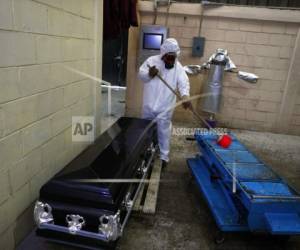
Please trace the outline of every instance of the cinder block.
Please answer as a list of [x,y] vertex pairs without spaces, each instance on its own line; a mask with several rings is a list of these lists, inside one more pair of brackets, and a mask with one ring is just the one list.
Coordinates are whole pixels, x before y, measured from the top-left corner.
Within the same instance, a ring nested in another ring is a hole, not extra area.
[[247,100],[243,99],[242,99],[227,97],[222,100],[224,106],[229,108],[246,109],[247,104]]
[[6,135],[11,133],[19,129],[24,127],[29,124],[37,120],[37,100],[36,96],[31,96],[29,97],[28,97],[16,100],[17,101],[10,102],[2,106],[3,112],[4,112],[5,126],[5,130],[4,132]]
[[270,40],[270,34],[266,33],[258,33],[248,32],[247,35],[247,43],[252,44],[257,44],[268,45]]
[[279,57],[281,58],[285,58],[290,59],[292,55],[294,48],[286,47],[282,47],[281,46],[280,51]]
[[203,36],[208,40],[217,41],[224,41],[225,39],[225,30],[211,29],[206,29],[203,27],[201,34]]
[[[10,188],[9,175],[9,171],[5,168],[0,170],[0,204],[1,204],[9,198],[11,192]],[[1,213],[0,220],[1,222],[1,217],[3,216]],[[0,224],[0,228],[1,230],[1,226]]]
[[207,29],[216,29],[218,25],[219,21],[219,19],[214,17],[204,17],[202,23],[202,28]]
[[35,42],[34,35],[26,33],[6,31],[0,31],[1,51],[0,63],[0,67],[13,66],[17,66],[31,64],[35,64]]
[[[58,35],[66,35],[65,26],[66,25],[65,23],[64,12],[61,10],[56,9],[52,8],[49,8],[48,11],[48,32],[49,34]],[[50,1],[52,0],[48,0]]]
[[84,0],[86,1],[81,1],[81,12],[80,12],[82,16],[86,17],[91,19],[94,18],[94,1],[92,0]]
[[246,110],[242,109],[233,109],[232,112],[232,116],[233,118],[246,119]]
[[73,145],[72,138],[72,128],[71,126],[64,131],[65,143],[65,150],[67,151],[71,151],[72,149],[72,143]]
[[260,111],[265,112],[275,113],[279,111],[280,105],[279,103],[273,102],[268,102],[261,100],[248,100],[247,109],[252,110]]
[[25,128],[22,132],[22,137],[24,148],[24,155],[26,155],[34,149],[40,146],[50,139],[51,137],[51,131],[50,120],[51,119],[47,118],[37,122],[30,126]]
[[80,14],[81,12],[82,0],[72,0],[72,4],[71,5],[69,0],[61,0],[62,2],[62,8],[67,11],[71,12],[75,14]]
[[31,179],[29,184],[30,188],[30,197],[32,201],[36,200],[39,196],[39,191],[43,184],[44,185],[53,175],[50,174],[50,169],[43,169],[40,171]]
[[[173,25],[178,26],[184,27],[185,26],[185,22],[186,16],[182,15],[177,15],[173,17],[175,18],[173,24]],[[165,24],[165,16],[161,16],[161,18],[164,17],[162,21],[163,24]]]
[[4,113],[2,109],[0,107],[0,138],[4,137],[5,126],[4,119]]
[[81,33],[83,38],[94,39],[94,22],[87,19],[81,18],[80,17],[81,24],[82,22],[81,26],[82,24],[82,29]]
[[225,118],[228,119],[232,119],[233,117],[233,115],[232,108],[228,108],[228,107],[221,106],[219,114],[220,116]]
[[258,84],[259,88],[259,89],[267,91],[283,91],[285,82],[283,81],[266,80],[261,79]]
[[249,121],[240,119],[235,119],[237,118],[233,119],[232,119],[231,123],[230,128],[247,129],[249,129]]
[[83,38],[88,38],[93,37],[93,22],[87,19],[65,12],[61,10],[54,9],[50,9],[49,12],[49,17],[48,21],[49,31],[50,34],[62,35],[63,36]]
[[247,44],[246,46],[246,50],[248,55],[253,55],[269,57],[275,57],[275,58],[279,56],[280,48],[278,47],[273,46],[257,45]]
[[61,133],[50,140],[45,144],[42,147],[42,164],[43,168],[53,168],[57,167],[54,165],[56,164],[55,159],[57,156],[59,154],[65,150],[65,140],[64,133]]
[[66,108],[54,114],[53,115],[51,118],[51,122],[52,132],[54,136],[60,133],[72,125],[71,111],[70,108]]
[[16,99],[20,96],[20,92],[18,86],[18,73],[17,68],[0,68],[0,89],[1,87],[0,96],[0,103],[3,103],[12,100]]
[[230,87],[224,87],[223,90],[222,96],[226,97],[224,98],[230,97],[235,98],[239,98],[237,99],[244,97],[248,94],[249,90],[247,89],[238,88]]
[[[205,52],[206,54],[208,49],[212,49],[210,50],[214,53],[217,48],[224,48],[228,50],[230,56],[232,54],[236,54],[247,55],[245,47],[245,44],[239,43],[235,43],[223,41],[209,41],[209,43],[206,43]],[[206,57],[210,57],[212,53],[208,53]],[[206,60],[209,58],[205,58]]]
[[55,160],[57,164],[57,171],[58,171],[65,167],[74,157],[73,158],[72,148],[69,149],[71,150],[66,150],[62,152],[60,152],[57,156],[56,154],[56,158]]
[[41,148],[37,148],[37,149],[29,153],[23,160],[26,165],[28,173],[29,180],[35,175],[42,169],[42,153]]
[[233,19],[229,18],[223,18],[219,19],[217,27],[218,29],[233,30],[239,30],[240,28],[240,20]]
[[260,77],[260,79],[272,80],[279,81],[285,81],[287,77],[287,71],[285,70],[276,70],[270,69],[256,68],[254,72],[256,74]]
[[[256,62],[255,56],[244,55],[238,54],[230,54],[230,56],[234,62],[237,66],[237,67],[241,66],[252,67],[259,67],[259,66]],[[235,78],[236,79],[237,79],[236,75]]]
[[8,165],[9,164],[13,162],[17,161],[22,158],[22,150],[23,150],[20,132],[18,132],[11,135],[5,137],[0,140],[0,150],[1,160],[3,164],[0,168],[1,169],[6,166],[4,164]]
[[[10,222],[8,216],[4,216],[8,214],[8,202],[2,202],[0,206],[0,215],[1,213],[0,220],[0,234],[1,235],[7,230],[9,226]],[[1,236],[0,236],[0,240],[1,238]],[[8,178],[7,179],[8,181]]]
[[53,88],[55,88],[63,85],[67,83],[68,83],[66,75],[66,69],[62,66],[65,64],[61,63],[53,63],[55,64],[50,64],[50,75],[48,81],[49,81],[49,85]]
[[46,63],[57,62],[62,61],[62,39],[60,38],[48,36],[38,36],[36,40],[37,42],[37,62],[40,63]]
[[87,148],[90,144],[89,142],[75,142],[77,143],[73,143],[72,152],[72,154],[73,158],[77,157],[83,150]]
[[166,27],[167,23],[167,15],[166,15],[163,13],[159,13],[157,14],[156,23],[154,24],[159,25],[165,25]]
[[245,43],[246,41],[247,34],[246,32],[236,31],[227,31],[225,35],[225,40],[229,42]]
[[22,96],[27,96],[43,91],[47,90],[51,87],[49,83],[50,71],[50,67],[47,63],[46,65],[38,65],[22,67],[19,70],[19,85],[20,91]]
[[295,125],[300,125],[300,116],[298,115],[294,115],[292,119],[292,124]]
[[[297,98],[295,101],[295,105],[300,105],[300,98]],[[300,92],[298,89],[298,96]]]
[[84,52],[85,47],[82,47],[83,43],[78,39],[68,38],[70,39],[64,39],[63,44],[63,58],[65,61],[72,60],[77,60],[82,59],[82,56]]
[[278,115],[278,114],[268,112],[267,114],[266,112],[266,123],[269,124],[274,124],[276,122]]
[[266,33],[275,33],[284,34],[286,31],[286,25],[285,23],[277,22],[264,22],[263,24],[262,31]]
[[255,121],[259,121],[263,122],[266,121],[266,112],[261,112],[257,111],[247,110],[246,115],[246,120]]
[[92,98],[88,97],[88,98],[83,99],[78,102],[71,107],[71,112],[72,116],[87,116],[92,115],[93,107],[93,102]]
[[5,29],[12,29],[13,27],[13,16],[11,0],[1,0],[0,3],[0,28]]
[[148,14],[144,14],[146,15],[142,15],[140,16],[141,20],[141,23],[144,24],[153,24],[154,19],[154,15]]
[[33,203],[17,218],[16,222],[15,231],[14,229],[15,244],[18,245],[22,242],[27,235],[34,229],[34,221],[32,218],[32,212],[34,208],[34,203]]
[[63,97],[64,93],[63,92],[63,88],[59,88],[40,94],[37,97],[37,113],[38,119],[44,118],[45,117],[62,109],[64,104],[63,101]]
[[267,128],[271,125],[265,123],[265,122],[260,121],[244,120],[238,119],[234,119],[232,123],[233,127],[235,128],[239,128],[249,130],[249,129],[252,130],[264,131],[268,130],[269,131],[271,129]]
[[79,101],[82,95],[81,94],[81,82],[77,82],[72,84],[67,85],[64,89],[64,106],[66,107],[71,105]]
[[286,33],[289,34],[293,35],[297,35],[297,34],[299,30],[300,26],[299,24],[287,23],[286,26]]
[[292,38],[291,40],[292,36],[291,35],[281,34],[271,34],[270,37],[270,45],[284,46],[289,47],[291,46]]
[[9,218],[10,216],[13,220],[14,221],[21,213],[25,211],[25,210],[31,203],[30,191],[29,184],[26,184],[13,194],[9,200],[9,214],[10,212]]
[[170,26],[169,31],[170,37],[172,37],[178,39],[179,37],[183,37],[182,34],[183,29],[180,27]]
[[262,91],[255,89],[248,89],[245,95],[245,99],[260,100],[262,95],[263,95],[263,91]]
[[87,65],[86,61],[76,61],[74,62],[68,62],[59,65],[63,70],[63,78],[66,84],[67,83],[72,83],[77,82],[83,80],[87,78],[85,74],[87,73]]
[[61,8],[62,6],[62,0],[37,0],[38,2],[43,3],[46,5],[48,5],[54,7]]
[[22,160],[18,162],[13,164],[9,167],[9,177],[10,183],[12,190],[12,194],[13,194],[24,185],[29,181],[29,177],[27,169],[27,166],[24,160]]
[[193,27],[194,29],[198,29],[200,24],[200,17],[196,16],[188,16],[185,20],[185,26],[188,27]]
[[290,66],[290,60],[286,59],[281,59],[279,58],[275,59],[269,58],[265,58],[264,63],[264,64],[267,68],[281,70],[288,70]]
[[77,37],[81,38],[84,37],[83,34],[83,25],[81,21],[82,18],[69,13],[64,13],[64,19],[65,35],[66,35],[70,37]]
[[240,23],[240,30],[244,31],[257,32],[261,32],[262,30],[262,23],[263,25],[262,21],[246,20],[242,20]]
[[178,40],[179,45],[183,48],[192,48],[192,43],[193,45],[192,39],[180,38]]
[[217,116],[218,123],[219,125],[217,126],[225,128],[231,128],[233,127],[232,123],[234,119],[233,118],[231,119],[226,118],[228,117],[223,117],[221,114],[219,118],[219,116]]
[[1,234],[0,235],[0,240],[2,249],[9,250],[14,250],[15,248],[14,232],[13,231],[14,226],[13,225],[6,230],[6,231]]
[[90,60],[95,58],[96,56],[94,52],[94,41],[90,40],[81,40],[81,47],[83,48],[82,55],[80,58],[80,59],[85,60]]
[[261,91],[261,100],[273,102],[277,102],[280,103],[282,98],[282,92],[276,91],[262,91],[261,89],[260,93]]
[[92,98],[93,92],[93,81],[89,79],[88,80],[84,80],[80,82],[81,84],[81,98],[83,99],[87,97],[88,97]]
[[297,37],[292,35],[291,39],[291,43],[290,47],[295,48],[296,43],[296,39]]
[[199,32],[197,29],[198,28],[187,27],[183,27],[182,30],[182,37],[185,38],[192,38],[198,36]]
[[297,103],[294,107],[294,109],[293,114],[298,115],[300,115],[300,105],[298,104]]
[[289,132],[291,135],[295,135],[299,136],[300,134],[300,126],[295,125],[291,125],[289,128]]
[[254,64],[253,66],[257,68],[268,68],[266,64],[266,59],[275,60],[277,59],[267,57],[255,56],[253,56],[253,60]]
[[[223,86],[227,87],[228,85],[228,87],[241,88],[241,84],[243,84],[243,81],[242,80],[238,78],[236,74],[227,72],[225,75],[223,82]],[[243,64],[239,64],[237,65],[241,65]],[[254,86],[250,86],[248,87],[252,87]]]
[[13,1],[14,5],[14,20],[16,29],[18,30],[30,32],[45,33],[47,33],[47,26],[48,28],[47,21],[47,8],[45,5],[39,4],[39,3],[27,0],[23,0],[21,1]]

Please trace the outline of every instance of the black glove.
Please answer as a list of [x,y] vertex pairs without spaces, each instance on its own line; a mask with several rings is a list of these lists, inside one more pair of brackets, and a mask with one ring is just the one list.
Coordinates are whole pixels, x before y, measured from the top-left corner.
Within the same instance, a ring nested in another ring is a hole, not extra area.
[[154,66],[153,66],[149,68],[149,75],[152,79],[153,78],[159,73],[159,70]]

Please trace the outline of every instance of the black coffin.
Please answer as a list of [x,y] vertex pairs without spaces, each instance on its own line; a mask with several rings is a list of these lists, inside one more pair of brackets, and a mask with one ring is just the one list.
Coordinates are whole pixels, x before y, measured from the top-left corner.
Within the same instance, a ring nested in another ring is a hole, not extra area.
[[121,235],[129,215],[140,184],[150,167],[156,151],[156,125],[153,121],[135,118],[122,117],[105,132],[90,146],[72,161],[41,188],[39,199],[36,204],[34,217],[38,227],[37,234],[49,238],[81,246],[94,245],[92,246],[102,245],[111,246]]

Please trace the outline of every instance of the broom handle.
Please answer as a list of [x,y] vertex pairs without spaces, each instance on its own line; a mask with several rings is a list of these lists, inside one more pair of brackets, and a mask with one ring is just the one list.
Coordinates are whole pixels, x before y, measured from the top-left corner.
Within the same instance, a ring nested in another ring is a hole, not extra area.
[[[191,112],[193,113],[194,117],[198,118],[197,119],[202,121],[209,129],[213,129],[209,123],[201,116],[196,112],[191,102]],[[182,100],[182,97],[164,80],[166,79],[163,79],[159,73],[155,75],[164,83],[166,87],[168,87],[171,92],[180,100]],[[150,68],[152,67],[150,65],[146,65]]]

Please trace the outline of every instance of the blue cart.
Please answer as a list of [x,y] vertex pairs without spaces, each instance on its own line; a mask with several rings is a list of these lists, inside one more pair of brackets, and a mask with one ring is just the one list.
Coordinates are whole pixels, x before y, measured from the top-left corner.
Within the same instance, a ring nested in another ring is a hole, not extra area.
[[212,135],[196,135],[195,137],[201,153],[196,157],[187,160],[189,168],[202,194],[206,200],[218,227],[221,232],[261,232],[273,235],[295,235],[300,234],[300,195],[292,188],[269,167],[260,160],[252,153],[232,134],[233,141],[229,148],[225,149],[220,147],[217,143],[216,136]]

